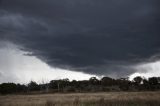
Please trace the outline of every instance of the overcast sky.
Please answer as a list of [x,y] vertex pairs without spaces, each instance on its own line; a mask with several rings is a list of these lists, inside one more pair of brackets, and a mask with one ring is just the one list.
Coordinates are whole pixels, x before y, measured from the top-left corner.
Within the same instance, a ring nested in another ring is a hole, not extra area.
[[25,82],[32,79],[38,81],[42,79],[48,80],[49,79],[55,79],[67,77],[71,79],[86,79],[92,76],[107,76],[116,78],[129,76],[142,75],[147,77],[152,76],[160,76],[160,22],[160,0],[99,0],[101,1],[93,0],[0,0],[0,82],[14,81],[19,82],[17,81]]

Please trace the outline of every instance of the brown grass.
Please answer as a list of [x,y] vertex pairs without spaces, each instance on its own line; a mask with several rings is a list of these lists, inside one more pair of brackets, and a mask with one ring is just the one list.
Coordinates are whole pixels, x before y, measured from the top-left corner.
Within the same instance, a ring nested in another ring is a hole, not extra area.
[[0,106],[160,106],[160,92],[110,92],[106,93],[88,93],[66,94],[53,94],[35,95],[14,95],[0,96]]

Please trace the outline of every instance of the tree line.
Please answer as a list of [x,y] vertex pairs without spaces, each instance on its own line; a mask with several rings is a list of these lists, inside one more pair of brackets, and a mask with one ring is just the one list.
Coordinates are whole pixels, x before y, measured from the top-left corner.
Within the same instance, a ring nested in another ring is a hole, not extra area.
[[118,91],[153,91],[160,90],[160,77],[153,77],[146,79],[139,76],[137,76],[131,81],[127,78],[114,79],[109,77],[104,77],[100,79],[95,78],[97,77],[92,77],[88,80],[77,81],[75,80],[69,81],[71,80],[67,79],[52,80],[48,83],[38,84],[36,82],[32,81],[30,83],[26,84],[5,83],[0,84],[0,94],[21,94],[46,93],[54,93],[59,92],[59,93],[78,92],[99,92]]

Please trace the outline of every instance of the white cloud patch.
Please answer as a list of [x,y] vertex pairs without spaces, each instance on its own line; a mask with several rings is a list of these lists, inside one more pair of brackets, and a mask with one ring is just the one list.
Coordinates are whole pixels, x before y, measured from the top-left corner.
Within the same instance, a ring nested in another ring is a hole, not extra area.
[[137,72],[131,75],[130,74],[130,79],[132,79],[137,76],[142,76],[146,78],[150,77],[154,77],[152,76],[156,77],[160,77],[160,60],[158,61],[156,61],[154,62],[141,64],[134,67],[137,71]]
[[23,54],[27,54],[26,53],[20,50],[14,45],[6,43],[1,43],[0,46],[0,83],[5,82],[11,82],[26,83],[32,80],[36,81],[40,83],[43,81],[47,81],[56,79],[69,78],[70,80],[77,79],[75,80],[80,80],[89,79],[89,78],[94,75],[85,74],[80,72],[75,72],[68,70],[64,70],[56,68],[53,68],[49,66],[45,63],[34,56],[28,56]]

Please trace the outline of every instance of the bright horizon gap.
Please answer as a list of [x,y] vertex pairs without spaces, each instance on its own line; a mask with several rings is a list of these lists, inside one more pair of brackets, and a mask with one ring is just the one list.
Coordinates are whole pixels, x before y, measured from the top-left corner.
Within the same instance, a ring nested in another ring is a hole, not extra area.
[[[92,77],[102,78],[103,76],[107,76],[105,75],[100,76],[88,74],[81,72],[72,71],[63,69],[50,67],[50,66],[39,59],[35,56],[31,56],[25,55],[28,53],[21,50],[20,51],[16,45],[8,44],[9,43],[6,44],[1,48],[0,49],[0,77],[0,83],[7,82],[26,83],[30,82],[32,80],[37,82],[38,83],[44,82],[48,82],[51,80],[55,80],[67,78],[70,80],[87,80]],[[135,66],[136,72],[128,76],[131,81],[134,77],[139,76],[146,77],[146,78],[154,76],[160,76],[160,61],[155,61],[157,62],[151,63],[142,64]]]
[[[34,56],[30,56],[24,55],[28,53],[23,51],[22,51],[16,48],[15,45],[7,45],[7,47],[3,48],[0,49],[0,64],[1,62],[0,73],[1,77],[0,78],[0,83],[5,82],[11,82],[26,83],[32,80],[37,82],[39,83],[43,81],[47,82],[51,80],[68,78],[71,80],[83,80],[88,79],[93,76],[97,76],[95,75],[86,74],[82,72],[76,72],[65,69],[55,68],[49,66],[45,63],[36,57]],[[3,57],[8,57],[4,61]],[[4,66],[7,65],[7,67]]]

